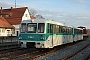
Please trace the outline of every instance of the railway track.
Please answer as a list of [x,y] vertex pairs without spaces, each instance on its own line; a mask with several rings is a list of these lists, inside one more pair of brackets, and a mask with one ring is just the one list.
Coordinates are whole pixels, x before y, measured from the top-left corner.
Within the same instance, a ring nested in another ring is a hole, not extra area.
[[[6,56],[0,56],[0,57],[2,57],[3,60],[20,60],[21,59],[21,60],[24,59],[24,60],[33,60],[33,59],[37,59],[39,57],[41,57],[51,53],[53,53],[56,52],[57,50],[64,49],[64,48],[72,46],[73,45],[80,42],[77,42],[73,44],[67,44],[59,47],[54,48],[52,50],[49,50],[50,51],[42,50],[41,52],[40,50],[32,50],[31,52],[30,49],[26,49],[26,51],[24,51],[24,49],[23,50],[19,50],[17,49],[17,51],[16,50],[11,50],[11,51],[7,50],[7,51],[4,51],[0,53],[0,54],[5,54]],[[74,52],[73,54],[71,54],[63,58],[61,60],[67,60],[74,56],[89,46],[90,44],[87,45],[88,45],[79,50],[77,52]],[[85,58],[85,60],[88,60],[90,58],[90,55],[89,55]],[[10,53],[7,53],[7,52],[10,52]],[[5,54],[6,52],[7,54]],[[12,55],[12,53],[14,54]],[[82,42],[82,41],[79,41]],[[10,56],[9,56],[10,55]],[[8,56],[8,57],[7,57]]]
[[44,51],[44,52],[40,54],[38,54],[34,56],[24,59],[27,60],[32,60],[45,55],[56,51],[57,49],[55,47],[55,49],[47,51],[42,50]]
[[15,48],[11,49],[13,48],[9,49],[7,49],[0,51],[0,54],[2,54],[15,51],[20,49],[22,48],[19,47]]
[[[59,49],[59,51],[61,47],[62,49],[63,48],[73,45],[71,44],[67,44],[69,45],[61,46],[60,47],[60,48],[56,47],[57,48],[53,48],[52,50],[45,51],[47,50],[43,50],[37,51],[39,50],[31,52],[30,52],[23,54],[19,54],[21,55],[14,56],[7,58],[3,59],[6,60],[11,60],[15,59],[13,60],[17,59],[16,60],[21,58],[22,59],[29,60],[33,60],[34,59],[45,55],[56,51]],[[25,58],[22,58],[23,57]]]
[[8,43],[4,43],[0,44],[0,51],[5,50],[16,48],[21,46],[18,45],[18,42],[10,42]]
[[[63,60],[67,60],[79,53],[83,50],[87,48],[89,45],[90,47],[90,44],[88,44],[88,45],[77,51],[61,59]],[[90,54],[84,59],[87,60],[88,60],[90,56]]]
[[17,54],[21,51],[25,52],[26,50],[27,52],[27,49],[19,48],[15,48],[17,49],[13,49],[0,52],[0,57],[1,59],[5,59],[10,56],[13,56]]
[[90,53],[85,59],[85,60],[89,60],[90,58]]
[[32,51],[34,52],[30,52],[23,54],[17,56],[13,56],[8,58],[3,59],[5,60],[9,60],[18,59],[19,57],[19,59],[26,56],[37,53],[40,51]]
[[[4,60],[14,60],[12,59],[17,60],[17,59],[20,60],[20,59],[31,60],[37,58],[41,56],[43,56],[50,53],[55,51],[55,49],[53,50],[48,51],[44,50],[38,50],[31,52],[30,52],[16,56],[13,56],[8,58],[4,58]],[[24,57],[24,58],[23,59],[23,57]]]

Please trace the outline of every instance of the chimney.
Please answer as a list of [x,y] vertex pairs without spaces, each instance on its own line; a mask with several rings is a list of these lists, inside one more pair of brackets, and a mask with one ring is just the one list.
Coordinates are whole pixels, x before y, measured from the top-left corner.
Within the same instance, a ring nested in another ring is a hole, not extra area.
[[2,12],[2,6],[1,8],[1,14]]
[[12,6],[11,9],[13,8]]
[[14,7],[11,7],[11,11],[13,8]]

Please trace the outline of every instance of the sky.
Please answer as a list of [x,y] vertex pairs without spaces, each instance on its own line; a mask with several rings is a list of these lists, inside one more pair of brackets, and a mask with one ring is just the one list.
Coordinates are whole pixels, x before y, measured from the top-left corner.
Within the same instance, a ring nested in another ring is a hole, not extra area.
[[[76,27],[80,26],[84,26],[89,29],[90,29],[90,0],[16,0],[16,5],[17,9],[19,7],[28,7],[30,11],[30,9],[32,9],[36,10],[37,14],[43,15],[42,16],[46,19],[53,20],[64,24],[68,26],[72,26]],[[0,0],[0,7],[4,8],[2,9],[6,8],[15,7],[15,0]]]

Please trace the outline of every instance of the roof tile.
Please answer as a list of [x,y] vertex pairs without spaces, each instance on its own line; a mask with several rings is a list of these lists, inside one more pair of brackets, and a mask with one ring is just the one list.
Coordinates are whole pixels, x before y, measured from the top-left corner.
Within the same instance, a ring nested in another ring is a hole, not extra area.
[[0,27],[3,28],[14,28],[14,26],[13,26],[6,21],[3,17],[0,17]]
[[13,25],[16,24],[20,24],[21,20],[22,22],[22,17],[24,13],[26,10],[27,9],[29,9],[27,7],[24,7],[20,8],[13,8],[7,9],[3,9],[1,10],[0,8],[0,11],[2,15],[9,23]]

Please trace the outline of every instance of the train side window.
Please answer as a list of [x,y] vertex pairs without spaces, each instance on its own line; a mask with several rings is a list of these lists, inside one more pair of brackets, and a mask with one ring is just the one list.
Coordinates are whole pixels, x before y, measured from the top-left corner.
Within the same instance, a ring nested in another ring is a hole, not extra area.
[[50,26],[50,33],[53,33],[53,28],[51,23]]
[[67,33],[69,33],[69,26],[67,29]]
[[54,32],[55,34],[58,33],[58,29],[57,25],[54,25]]
[[73,33],[73,29],[71,27],[70,31],[71,35]]
[[39,23],[38,26],[38,33],[44,33],[44,29],[45,25],[44,23]]
[[57,25],[57,33],[59,33],[59,25]]
[[59,26],[59,33],[61,33],[61,26]]
[[62,33],[66,33],[66,29],[64,25],[62,28]]
[[61,28],[61,33],[63,33],[63,25]]
[[67,29],[70,31],[67,32],[71,34],[72,32],[72,28]]
[[66,33],[68,33],[68,28],[66,28]]
[[47,33],[51,32],[50,31],[50,24],[48,22],[47,27]]

